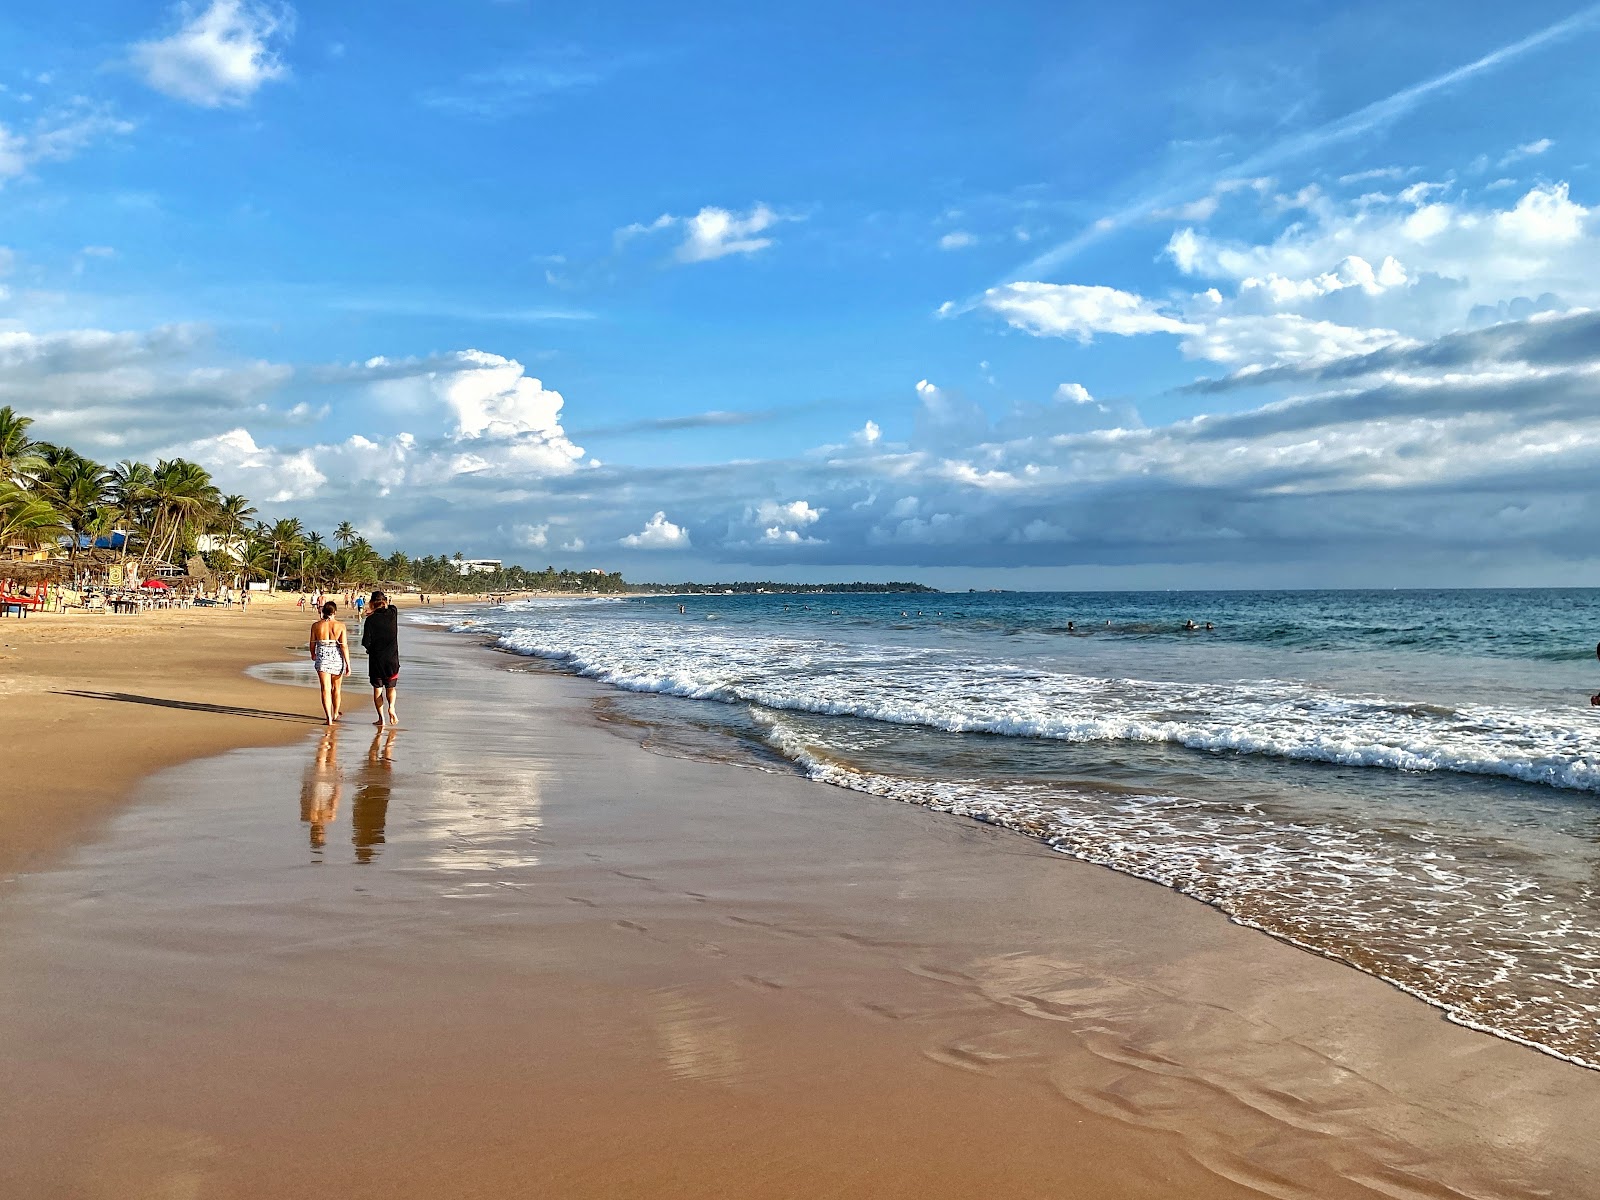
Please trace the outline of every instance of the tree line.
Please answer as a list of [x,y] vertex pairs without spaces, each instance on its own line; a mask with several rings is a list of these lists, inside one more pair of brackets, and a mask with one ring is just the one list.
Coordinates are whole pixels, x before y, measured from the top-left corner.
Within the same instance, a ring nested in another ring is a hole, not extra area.
[[352,589],[381,583],[441,592],[578,591],[619,592],[629,589],[619,572],[529,570],[518,566],[461,575],[462,554],[411,557],[399,550],[383,556],[347,521],[339,522],[330,539],[294,518],[257,521],[257,510],[244,495],[222,493],[204,466],[178,457],[150,464],[127,459],[108,467],[66,446],[30,437],[32,419],[0,406],[0,547],[50,548],[64,545],[75,569],[85,549],[122,531],[121,555],[146,562],[185,563],[198,554],[213,573],[305,589]]

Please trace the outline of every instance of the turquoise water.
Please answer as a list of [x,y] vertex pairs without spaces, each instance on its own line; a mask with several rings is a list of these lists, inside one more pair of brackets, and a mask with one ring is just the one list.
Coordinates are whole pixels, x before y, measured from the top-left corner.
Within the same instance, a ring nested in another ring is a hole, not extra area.
[[516,603],[469,618],[503,647],[614,685],[608,717],[649,731],[652,744],[740,760],[1009,827],[1072,855],[1174,886],[1266,931],[1385,978],[1444,1009],[1452,1018],[1593,1066],[1600,1061],[1600,720],[1587,698],[1600,687],[1600,591],[984,593],[901,596],[708,596]]

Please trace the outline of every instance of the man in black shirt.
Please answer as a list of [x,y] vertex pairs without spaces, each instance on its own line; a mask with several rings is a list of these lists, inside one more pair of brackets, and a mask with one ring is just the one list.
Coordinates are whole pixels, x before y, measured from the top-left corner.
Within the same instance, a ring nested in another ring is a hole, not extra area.
[[384,726],[386,714],[389,725],[397,723],[396,700],[400,663],[398,647],[398,610],[390,604],[384,591],[373,591],[363,627],[361,643],[368,656],[368,672],[378,719],[374,724]]

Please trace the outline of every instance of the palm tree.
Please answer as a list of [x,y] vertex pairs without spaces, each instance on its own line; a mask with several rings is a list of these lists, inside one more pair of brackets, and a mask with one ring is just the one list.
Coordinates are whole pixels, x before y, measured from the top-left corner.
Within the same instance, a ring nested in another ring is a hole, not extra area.
[[[119,511],[126,526],[144,529],[148,541],[149,525],[153,518],[153,504],[154,473],[147,463],[123,459],[111,469],[109,484],[110,499]],[[124,560],[129,550],[130,529],[125,534],[122,550]]]
[[150,492],[154,513],[151,530],[147,538],[147,546],[158,559],[166,559],[172,554],[182,535],[202,525],[219,507],[222,499],[207,470],[183,459],[160,460],[154,470]]
[[275,522],[267,532],[266,537],[273,550],[274,556],[274,573],[271,590],[276,590],[277,579],[281,577],[282,558],[299,550],[304,534],[303,526],[298,519],[284,518]]
[[11,479],[0,477],[0,549],[13,545],[34,549],[55,543],[64,531],[65,527],[60,515],[46,499],[25,489]]
[[225,536],[224,549],[232,552],[236,547],[241,529],[248,520],[257,514],[257,509],[249,503],[246,497],[238,494],[230,494],[223,497],[217,509],[216,519]]
[[275,571],[274,553],[272,545],[264,539],[252,538],[247,541],[240,550],[238,562],[240,572],[248,579],[253,578],[266,579],[275,577],[268,574]]
[[334,536],[338,545],[342,548],[350,545],[360,536],[350,521],[341,521],[335,530]]
[[17,415],[10,406],[0,407],[0,480],[23,485],[44,465],[36,452],[36,445],[28,436],[27,431],[32,424],[32,419]]
[[69,559],[74,568],[84,535],[101,520],[97,517],[109,497],[110,474],[101,465],[70,450],[52,446],[44,453],[45,466],[38,478],[38,490],[58,513],[71,538]]

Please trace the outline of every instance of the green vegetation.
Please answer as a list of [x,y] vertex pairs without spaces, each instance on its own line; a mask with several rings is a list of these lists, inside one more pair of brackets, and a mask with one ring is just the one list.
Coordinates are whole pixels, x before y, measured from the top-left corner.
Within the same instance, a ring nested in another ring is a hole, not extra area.
[[804,584],[765,581],[755,582],[745,581],[722,583],[634,584],[629,590],[637,592],[684,594],[752,594],[761,593],[786,594],[853,593],[935,593],[938,589],[911,582],[867,583],[863,582]]
[[13,545],[32,550],[66,545],[71,561],[116,530],[128,534],[116,553],[145,562],[184,564],[197,554],[218,577],[268,581],[295,589],[352,589],[381,584],[430,592],[692,592],[705,593],[924,592],[933,590],[914,583],[801,585],[776,583],[658,584],[628,585],[619,572],[526,569],[515,565],[488,572],[460,573],[461,553],[413,558],[400,550],[383,557],[347,520],[339,523],[329,540],[292,517],[264,523],[245,496],[221,494],[204,466],[178,458],[154,464],[124,460],[109,468],[65,447],[29,438],[31,419],[0,406],[0,551]]

